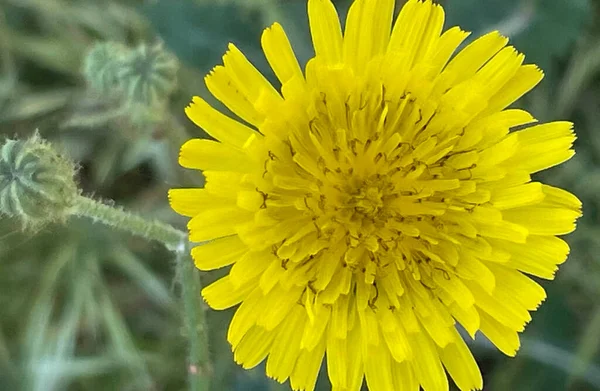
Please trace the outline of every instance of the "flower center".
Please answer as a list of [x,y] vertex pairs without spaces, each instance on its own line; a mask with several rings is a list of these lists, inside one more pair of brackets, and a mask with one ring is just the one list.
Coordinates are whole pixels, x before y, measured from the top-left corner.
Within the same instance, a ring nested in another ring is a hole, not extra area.
[[337,204],[333,205],[333,209],[339,211],[340,218],[344,221],[351,222],[356,222],[368,220],[374,223],[383,219],[386,213],[386,183],[378,178],[362,180],[355,178],[351,178],[347,184],[340,190],[342,190],[337,196]]
[[353,275],[352,279],[375,289],[367,296],[376,301],[378,284],[398,284],[388,280],[398,272],[428,288],[436,285],[436,279],[446,279],[457,259],[450,235],[468,228],[457,226],[455,215],[474,207],[480,199],[464,202],[454,196],[458,188],[466,195],[474,191],[470,170],[475,166],[472,156],[467,154],[451,158],[457,136],[452,131],[432,137],[429,128],[436,114],[436,110],[423,108],[410,94],[394,100],[387,96],[384,89],[375,89],[360,96],[334,97],[335,92],[317,94],[316,103],[308,109],[307,128],[299,127],[288,133],[278,148],[275,140],[265,160],[262,178],[268,181],[273,178],[274,191],[265,195],[267,209],[272,205],[290,206],[289,237],[281,234],[282,241],[274,245],[273,252],[281,261],[286,270],[298,270],[309,288],[318,293],[325,290],[332,273],[341,273],[336,265]]
[[352,200],[355,205],[355,208],[358,213],[363,214],[367,216],[371,216],[375,215],[382,209],[384,204],[382,198],[383,194],[381,190],[377,187],[373,186],[369,186],[361,189],[357,195],[354,195]]

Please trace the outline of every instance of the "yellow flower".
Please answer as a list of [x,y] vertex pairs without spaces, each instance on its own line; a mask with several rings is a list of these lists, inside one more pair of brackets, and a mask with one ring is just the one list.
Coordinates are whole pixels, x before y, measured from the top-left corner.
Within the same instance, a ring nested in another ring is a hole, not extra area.
[[443,32],[444,11],[430,0],[409,0],[392,25],[394,0],[355,0],[349,12],[344,35],[335,9],[330,0],[308,0],[308,14],[315,53],[303,74],[281,25],[273,24],[261,37],[265,55],[282,85],[280,94],[232,44],[222,61],[205,79],[208,90],[242,120],[223,115],[197,96],[186,110],[188,117],[218,141],[195,139],[182,145],[180,165],[204,171],[206,188],[170,190],[172,208],[189,217],[190,240],[204,243],[191,250],[198,268],[205,271],[233,265],[228,275],[202,290],[206,302],[216,310],[239,305],[227,333],[237,362],[247,369],[266,359],[267,375],[283,383],[288,377],[294,390],[313,390],[324,357],[333,389],[358,391],[365,377],[370,391],[407,390],[448,390],[446,370],[461,390],[482,389],[482,379],[476,363],[456,327],[457,322],[473,337],[479,329],[504,353],[513,356],[519,348],[519,334],[545,297],[545,291],[525,274],[550,279],[570,251],[566,243],[556,236],[573,231],[582,206],[576,197],[564,190],[532,181],[530,175],[570,159],[574,137],[571,122],[555,122],[537,125],[528,111],[506,108],[539,82],[544,74],[534,65],[522,65],[524,58],[496,31],[480,37],[452,56],[468,34],[456,27]]

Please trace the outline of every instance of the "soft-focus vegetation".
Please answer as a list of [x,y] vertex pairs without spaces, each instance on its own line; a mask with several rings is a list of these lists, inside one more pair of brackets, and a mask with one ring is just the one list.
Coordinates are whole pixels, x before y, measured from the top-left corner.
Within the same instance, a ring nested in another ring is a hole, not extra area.
[[[183,227],[185,221],[169,209],[166,196],[168,188],[201,185],[202,179],[197,173],[177,167],[178,148],[187,138],[203,136],[183,115],[183,109],[194,94],[210,100],[203,83],[203,75],[220,62],[228,41],[233,41],[275,83],[259,47],[261,30],[276,20],[283,24],[303,64],[312,54],[303,0],[0,0],[0,132],[4,138],[29,138],[36,130],[79,164],[77,177],[84,194],[122,205],[141,214]],[[0,219],[0,390],[186,390],[187,347],[178,300],[180,287],[172,255],[159,245],[118,233],[83,219],[70,219],[67,224],[53,223],[23,231],[15,218]],[[571,190],[583,200],[585,210],[577,231],[568,237],[573,249],[570,258],[557,274],[556,283],[542,282],[549,295],[523,336],[521,353],[513,359],[502,356],[480,336],[473,344],[488,390],[600,390],[600,157],[600,0],[444,0],[448,26],[458,24],[476,34],[497,29],[510,36],[513,44],[546,71],[546,80],[520,103],[541,120],[569,119],[577,123],[577,156],[566,164],[544,173],[544,181]],[[235,365],[225,337],[230,312],[207,313],[214,390],[284,390],[289,388],[265,379],[262,368],[245,372]],[[220,272],[202,274],[204,284],[216,279]],[[321,376],[319,390],[330,389],[326,376]],[[336,1],[345,10],[349,0]]]

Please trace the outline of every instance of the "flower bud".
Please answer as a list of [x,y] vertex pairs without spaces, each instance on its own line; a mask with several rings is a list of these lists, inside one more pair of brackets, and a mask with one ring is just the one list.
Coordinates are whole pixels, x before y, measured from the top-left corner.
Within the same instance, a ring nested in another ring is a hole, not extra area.
[[92,89],[104,95],[115,95],[119,92],[119,88],[117,74],[124,58],[127,52],[127,48],[122,44],[114,42],[96,43],[88,52],[85,58],[83,68],[83,74]]
[[23,222],[25,227],[29,227],[41,225],[58,220],[64,220],[70,213],[79,195],[79,191],[74,179],[75,171],[74,164],[68,159],[58,154],[48,143],[43,141],[37,134],[27,140],[6,140],[2,145],[0,151],[0,212],[5,215],[18,218]]
[[151,46],[143,44],[132,50],[125,56],[121,64],[117,73],[118,80],[124,94],[125,98],[130,105],[141,105],[146,106],[149,110],[153,107],[161,106],[169,97],[176,87],[176,76],[179,65],[176,57],[164,49],[163,44],[161,43]]

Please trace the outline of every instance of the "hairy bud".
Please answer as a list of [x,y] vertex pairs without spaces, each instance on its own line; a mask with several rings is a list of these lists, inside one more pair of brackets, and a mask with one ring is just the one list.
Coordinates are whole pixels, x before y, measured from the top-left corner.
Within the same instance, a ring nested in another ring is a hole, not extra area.
[[70,214],[79,194],[79,190],[74,180],[75,168],[72,162],[59,154],[36,134],[29,140],[6,140],[2,145],[0,151],[0,211],[5,215],[19,218],[27,228],[58,220],[63,220]]
[[143,105],[150,108],[162,105],[169,97],[176,87],[177,82],[176,77],[179,65],[176,57],[164,49],[163,44],[161,43],[151,46],[143,44],[128,52],[121,63],[117,75],[118,81],[125,95],[125,99],[132,105]]
[[83,68],[83,74],[92,89],[104,95],[116,95],[119,91],[120,87],[117,75],[128,50],[124,45],[114,42],[97,43],[89,50],[85,58]]

